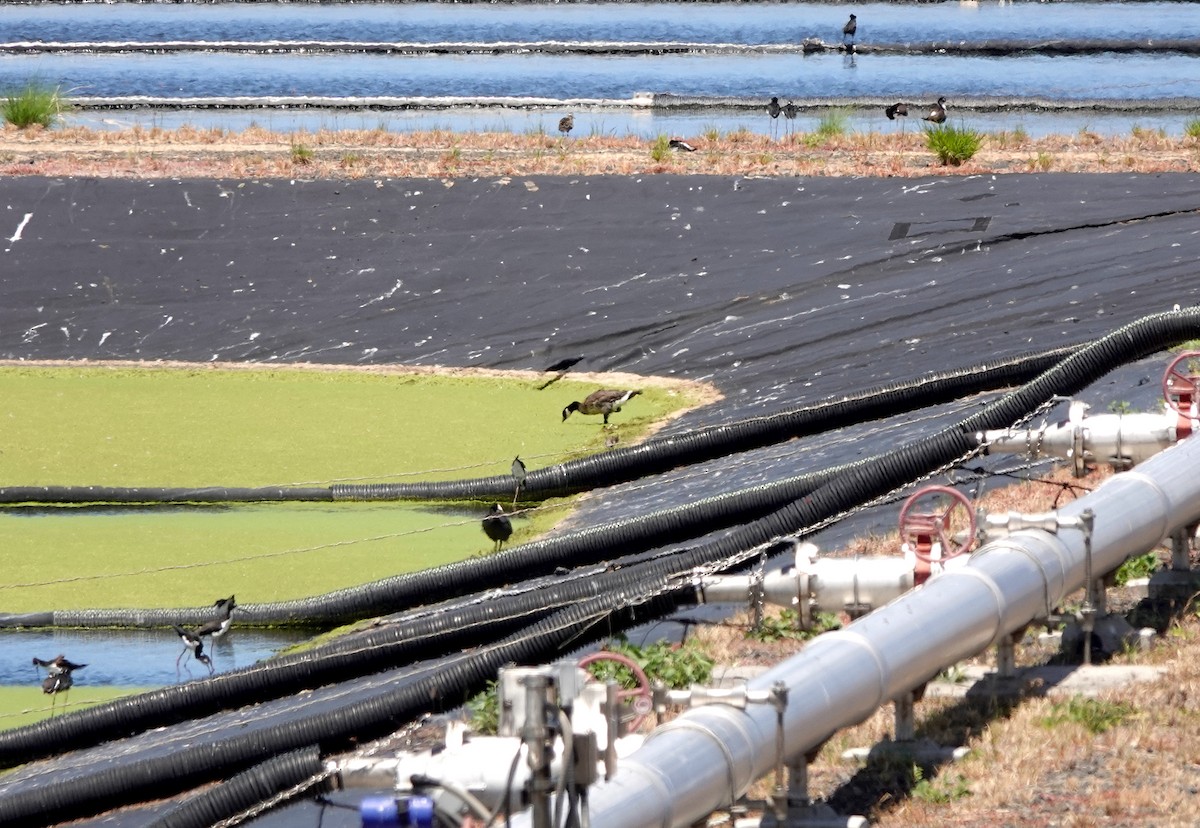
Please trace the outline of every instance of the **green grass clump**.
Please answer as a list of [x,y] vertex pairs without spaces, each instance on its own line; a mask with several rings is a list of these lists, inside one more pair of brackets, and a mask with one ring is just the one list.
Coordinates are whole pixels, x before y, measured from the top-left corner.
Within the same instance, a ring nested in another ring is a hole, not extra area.
[[826,110],[819,120],[815,134],[823,140],[844,135],[847,131],[850,111],[846,108],[839,107]]
[[943,165],[957,166],[970,159],[978,152],[983,140],[983,134],[977,131],[945,124],[924,128],[927,148],[936,154]]
[[1134,714],[1134,710],[1129,704],[1079,696],[1075,696],[1065,702],[1055,703],[1047,716],[1042,719],[1042,725],[1049,728],[1066,723],[1074,723],[1082,726],[1093,734],[1099,734],[1123,723]]
[[1195,139],[1200,137],[1200,119],[1192,119],[1184,124],[1184,134],[1186,137]]
[[51,127],[69,107],[69,103],[62,98],[58,87],[51,87],[30,83],[20,90],[6,94],[1,107],[5,122],[22,129],[38,125],[47,128]]
[[669,142],[669,138],[665,135],[659,134],[653,144],[650,152],[652,160],[658,163],[664,162],[672,153]]
[[1128,558],[1117,570],[1114,576],[1114,581],[1117,586],[1124,586],[1131,580],[1139,578],[1147,578],[1160,568],[1160,562],[1155,551],[1151,550],[1145,553]]

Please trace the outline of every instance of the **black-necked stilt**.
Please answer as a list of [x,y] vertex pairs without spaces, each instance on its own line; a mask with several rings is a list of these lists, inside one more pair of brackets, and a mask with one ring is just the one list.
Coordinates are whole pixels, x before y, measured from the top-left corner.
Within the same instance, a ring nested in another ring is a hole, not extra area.
[[575,411],[585,415],[603,415],[603,424],[607,425],[610,414],[618,412],[632,397],[642,393],[638,390],[597,390],[586,397],[582,402],[573,401],[563,409],[562,418],[564,422]]
[[495,542],[494,551],[499,551],[502,547],[503,543],[509,539],[514,531],[509,519],[499,503],[495,503],[490,509],[488,515],[482,520],[482,528],[487,537]]
[[777,96],[773,96],[770,100],[767,106],[767,111],[771,119],[771,135],[774,136],[776,128],[776,122],[782,110]]
[[847,22],[843,28],[843,43],[852,46],[857,30],[857,19],[855,14],[850,14]]
[[697,149],[689,143],[679,138],[671,138],[669,141],[669,147],[674,150],[682,152],[693,152]]
[[63,674],[68,674],[73,670],[80,669],[87,666],[86,664],[77,664],[70,661],[63,654],[59,654],[54,659],[48,660],[43,660],[33,656],[32,662],[34,666],[45,668],[50,676],[57,676]]
[[526,466],[519,456],[515,457],[511,467],[511,472],[514,479],[515,489],[513,503],[515,505],[519,496],[520,491],[525,485],[527,475]]
[[65,693],[73,686],[72,672],[88,665],[74,663],[66,659],[64,655],[60,654],[54,659],[48,661],[33,657],[33,665],[47,669],[48,674],[42,683],[43,693],[52,695],[52,704],[51,715],[53,716],[58,692]]
[[906,117],[908,114],[908,109],[906,103],[898,102],[885,108],[885,115],[889,120],[893,120],[898,116],[902,116]]
[[210,658],[203,651],[203,639],[195,633],[173,624],[172,627],[181,640],[185,648],[177,658],[177,676],[179,672],[180,661],[188,652],[198,661],[206,665],[211,676],[214,671]]
[[786,121],[785,125],[789,133],[794,132],[794,125],[793,123],[797,116],[798,112],[798,108],[791,100],[784,105],[782,110]]
[[944,106],[946,101],[945,97],[939,97],[938,101],[931,107],[927,115],[923,116],[923,120],[939,124],[944,123],[946,119],[946,111]]
[[568,135],[573,128],[574,124],[574,118],[573,113],[560,119],[558,126],[558,130],[562,133],[564,137]]
[[231,615],[233,610],[237,608],[235,596],[231,595],[227,598],[218,599],[213,605],[217,610],[216,615],[197,629],[196,634],[202,637],[208,635],[218,639],[227,632],[231,625]]

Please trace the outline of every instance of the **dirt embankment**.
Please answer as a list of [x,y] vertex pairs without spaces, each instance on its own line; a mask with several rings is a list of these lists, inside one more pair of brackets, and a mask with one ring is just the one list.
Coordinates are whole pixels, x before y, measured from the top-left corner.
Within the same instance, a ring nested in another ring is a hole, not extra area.
[[678,174],[792,176],[912,176],[1017,172],[1194,172],[1200,169],[1200,137],[1171,138],[1147,129],[1117,139],[1090,133],[1032,139],[1018,132],[985,135],[976,156],[958,166],[945,166],[925,144],[925,135],[918,129],[890,136],[873,133],[823,137],[799,133],[777,140],[748,132],[684,137],[694,151],[682,151],[644,139],[442,132],[398,134],[379,130],[285,134],[253,129],[240,133],[187,128],[171,131],[155,129],[106,132],[76,128],[44,130],[7,127],[0,132],[0,174],[152,178],[157,177],[288,178],[455,177],[526,175]]

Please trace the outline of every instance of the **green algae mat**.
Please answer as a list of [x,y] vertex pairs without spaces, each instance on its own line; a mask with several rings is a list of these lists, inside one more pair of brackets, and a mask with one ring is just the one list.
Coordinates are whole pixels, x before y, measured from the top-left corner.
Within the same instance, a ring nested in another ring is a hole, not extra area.
[[[546,375],[466,372],[174,365],[0,365],[0,486],[325,486],[340,482],[367,483],[467,478],[506,474],[518,453],[531,470],[604,450],[613,437],[628,446],[673,414],[706,400],[699,387],[608,375],[563,379],[540,391]],[[200,606],[218,595],[235,594],[246,603],[302,597],[491,552],[492,545],[479,528],[487,504],[341,503],[115,507],[14,506],[1,508],[0,605],[6,613],[73,608]],[[600,387],[639,388],[643,391],[602,430],[599,417],[561,417],[563,407]],[[530,539],[567,513],[565,503],[531,509],[515,519],[513,543]]]

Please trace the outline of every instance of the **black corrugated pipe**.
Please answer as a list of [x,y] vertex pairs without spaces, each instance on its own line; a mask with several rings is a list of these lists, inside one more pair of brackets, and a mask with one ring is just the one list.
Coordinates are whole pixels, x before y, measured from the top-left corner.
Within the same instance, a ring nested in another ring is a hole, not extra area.
[[207,828],[244,811],[323,773],[325,769],[317,745],[312,745],[267,760],[189,798],[150,823],[145,828]]
[[[570,607],[493,646],[442,661],[433,671],[414,677],[376,697],[302,717],[268,728],[256,728],[181,746],[169,752],[123,764],[97,763],[93,768],[74,772],[71,777],[43,784],[22,784],[0,797],[0,823],[8,828],[23,828],[73,820],[147,799],[171,796],[266,760],[280,753],[316,744],[324,754],[347,749],[353,744],[387,735],[435,705],[450,709],[494,679],[499,668],[507,663],[530,664],[552,659],[579,648],[612,628],[625,628],[674,610],[678,605],[677,596],[665,594],[649,597],[645,586],[634,584]],[[677,595],[686,601],[690,590],[681,590]]]
[[[843,467],[836,467],[713,497],[629,519],[615,521],[515,547],[497,555],[475,558],[293,601],[239,605],[237,623],[248,625],[295,625],[332,626],[446,600],[475,592],[478,584],[507,584],[549,574],[564,566],[573,568],[611,559],[615,549],[630,556],[756,519],[808,493],[831,477],[842,473]],[[172,624],[199,624],[211,617],[212,608],[65,610],[38,613],[0,614],[0,627],[60,626],[65,627],[166,627]]]
[[[693,430],[686,434],[653,438],[635,447],[618,448],[601,454],[529,472],[521,493],[528,501],[563,496],[628,481],[676,468],[829,430],[918,409],[970,395],[1022,383],[1082,346],[1066,346],[888,384],[767,416],[755,417],[720,426]],[[490,500],[513,494],[513,478],[507,474],[483,478],[404,484],[340,484],[325,488],[288,489],[279,487],[246,489],[220,488],[129,488],[88,486],[0,487],[0,504],[27,503],[158,503],[281,500],[361,501],[370,500]]]

